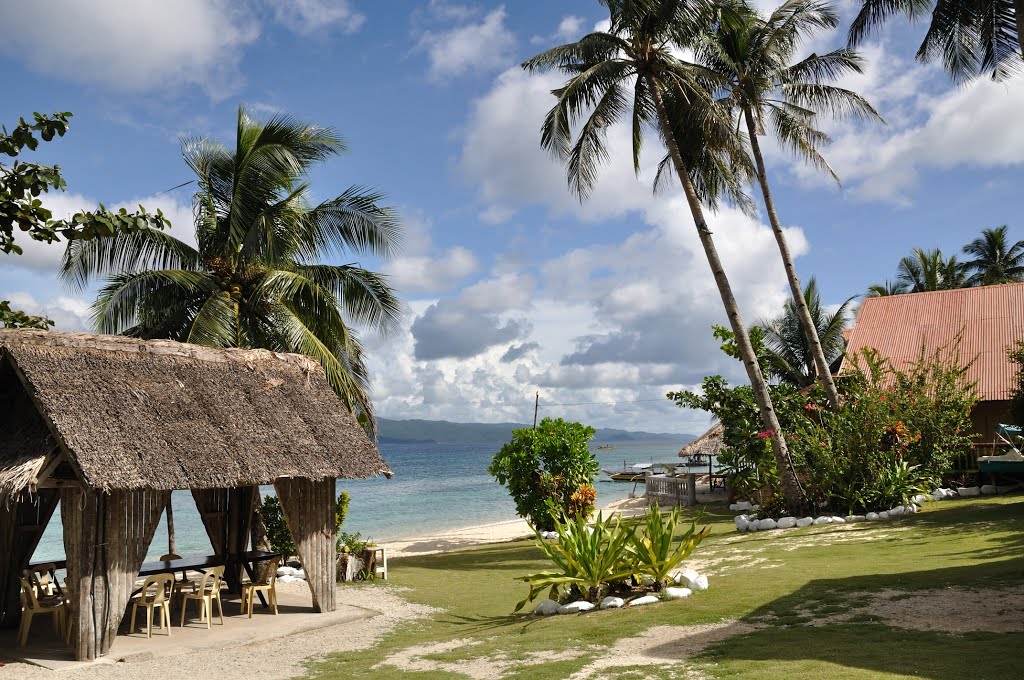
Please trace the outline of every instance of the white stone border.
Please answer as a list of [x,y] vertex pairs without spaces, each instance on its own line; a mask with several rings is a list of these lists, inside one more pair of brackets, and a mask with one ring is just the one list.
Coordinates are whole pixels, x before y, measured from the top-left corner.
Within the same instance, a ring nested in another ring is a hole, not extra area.
[[[887,511],[877,512],[870,512],[865,515],[851,515],[845,516],[831,515],[797,518],[788,516],[776,519],[751,517],[743,513],[735,518],[736,529],[740,532],[753,532],[828,524],[840,524],[867,521],[876,521],[918,512],[920,504],[931,501],[936,501],[959,497],[972,497],[1002,493],[1020,488],[1021,484],[1005,487],[999,487],[990,484],[981,486],[963,487],[958,490],[946,488],[938,488],[930,494],[919,494],[912,499],[912,503],[904,506],[898,506]],[[747,502],[741,502],[729,505],[730,510],[756,510],[760,507]]]
[[677,586],[667,587],[660,593],[647,593],[628,600],[613,596],[605,597],[598,605],[582,600],[562,605],[552,599],[546,599],[537,604],[533,613],[539,616],[561,615],[586,612],[596,608],[606,609],[641,606],[658,602],[688,598],[694,591],[708,590],[708,577],[691,569],[671,573],[669,577]]

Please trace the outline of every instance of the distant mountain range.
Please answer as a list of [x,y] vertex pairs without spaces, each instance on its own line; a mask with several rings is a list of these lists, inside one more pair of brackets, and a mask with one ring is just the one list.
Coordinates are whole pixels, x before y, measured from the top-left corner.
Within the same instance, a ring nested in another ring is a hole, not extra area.
[[[410,420],[395,420],[377,417],[380,443],[501,443],[509,440],[513,429],[531,427],[527,424],[505,423],[462,423],[414,419]],[[594,441],[601,443],[636,441],[671,441],[683,444],[696,439],[696,435],[681,433],[658,433],[602,428],[597,430]]]

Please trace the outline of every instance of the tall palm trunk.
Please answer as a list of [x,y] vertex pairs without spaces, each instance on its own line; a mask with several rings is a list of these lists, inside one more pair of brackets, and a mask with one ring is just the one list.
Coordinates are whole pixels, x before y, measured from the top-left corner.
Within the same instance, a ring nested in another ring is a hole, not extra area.
[[660,127],[694,220],[697,231],[721,296],[728,317],[765,427],[768,432],[780,477],[787,506],[794,512],[805,504],[805,497],[794,467],[759,364],[728,279],[721,264],[714,241],[703,214],[703,210],[669,123],[669,117],[658,84],[652,76],[647,75],[645,79],[654,99]]
[[168,499],[166,509],[166,518],[168,538],[168,553],[176,553],[175,546],[175,534],[172,497],[173,497],[173,491],[168,495]]
[[811,316],[774,204],[767,178],[766,171],[757,136],[757,130],[750,107],[744,107],[743,112],[746,122],[751,148],[755,161],[757,174],[770,224],[779,248],[797,312],[797,317],[806,340],[809,344],[818,378],[825,390],[828,401],[833,409],[837,410],[840,405],[839,396],[821,344],[816,326]]

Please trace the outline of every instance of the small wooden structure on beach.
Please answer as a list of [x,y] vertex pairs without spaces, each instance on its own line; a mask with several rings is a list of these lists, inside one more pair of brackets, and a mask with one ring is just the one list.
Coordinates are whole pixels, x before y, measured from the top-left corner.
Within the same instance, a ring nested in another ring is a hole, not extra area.
[[257,350],[214,349],[173,342],[52,331],[0,330],[0,626],[16,627],[20,612],[18,575],[26,567],[59,501],[62,517],[75,657],[83,661],[105,655],[114,640],[140,568],[173,489],[190,489],[216,554],[241,555],[251,538],[253,510],[261,484],[274,484],[305,570],[315,611],[335,610],[335,479],[391,475],[379,452],[329,386],[321,366],[308,357]]

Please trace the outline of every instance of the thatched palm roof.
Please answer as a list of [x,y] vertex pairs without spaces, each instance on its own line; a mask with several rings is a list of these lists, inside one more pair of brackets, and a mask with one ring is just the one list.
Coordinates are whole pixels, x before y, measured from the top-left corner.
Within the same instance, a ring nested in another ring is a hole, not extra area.
[[710,455],[715,456],[719,454],[724,447],[723,434],[723,428],[721,423],[717,423],[711,428],[699,437],[682,448],[678,455],[685,458],[691,455]]
[[214,349],[167,341],[144,341],[124,337],[28,330],[0,330],[0,498],[39,472],[40,460],[58,450],[79,480],[96,489],[198,489],[264,484],[281,477],[328,478],[358,478],[391,473],[378,451],[329,386],[320,365],[307,357],[259,350]]

